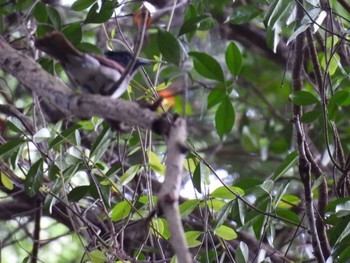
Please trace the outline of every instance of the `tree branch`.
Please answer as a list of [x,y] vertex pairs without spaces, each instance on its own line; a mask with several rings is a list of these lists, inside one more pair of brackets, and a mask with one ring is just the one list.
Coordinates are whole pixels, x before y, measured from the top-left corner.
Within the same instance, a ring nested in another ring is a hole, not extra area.
[[167,169],[166,170],[165,179],[158,195],[158,208],[163,213],[169,224],[169,229],[171,233],[171,242],[176,253],[178,262],[187,263],[192,262],[191,256],[186,243],[179,208],[179,195],[182,177],[184,154],[187,149],[185,144],[186,132],[186,123],[184,119],[179,118],[175,120],[174,124],[171,128],[167,142],[168,150],[166,164]]
[[36,202],[36,209],[34,225],[33,242],[33,246],[31,258],[31,263],[36,263],[38,260],[38,256],[40,245],[40,236],[41,226],[40,226],[42,214],[42,201],[39,199],[37,199]]
[[[301,106],[293,104],[293,118],[296,134],[296,140],[299,157],[299,171],[301,180],[304,187],[305,204],[306,206],[307,216],[312,239],[312,244],[315,256],[318,262],[325,262],[316,227],[315,218],[315,214],[312,201],[311,180],[311,166],[309,160],[307,159],[305,147],[306,143],[304,130],[300,121],[300,117],[302,116],[302,110]],[[293,93],[302,90],[303,85],[302,74],[302,67],[304,60],[304,49],[305,31],[297,36],[295,43],[294,56],[295,60],[293,65],[292,74]],[[299,24],[304,14],[303,4],[303,0],[296,0],[297,4],[297,9],[296,18]]]

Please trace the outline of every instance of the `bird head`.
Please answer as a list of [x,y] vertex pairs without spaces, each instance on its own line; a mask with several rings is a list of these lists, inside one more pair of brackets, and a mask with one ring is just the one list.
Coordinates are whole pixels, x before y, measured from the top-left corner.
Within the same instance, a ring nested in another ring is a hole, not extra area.
[[[133,56],[130,52],[126,51],[108,51],[104,53],[104,55],[105,57],[116,62],[117,62],[125,68],[127,67],[130,61],[132,61],[133,57]],[[140,58],[138,58],[132,70],[130,71],[133,73],[141,66],[147,65],[151,63],[148,60]]]

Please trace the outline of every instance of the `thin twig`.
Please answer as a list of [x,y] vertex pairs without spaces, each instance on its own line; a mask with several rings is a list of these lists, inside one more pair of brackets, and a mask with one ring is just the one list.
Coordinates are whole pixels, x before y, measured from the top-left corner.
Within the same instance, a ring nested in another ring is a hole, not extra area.
[[38,198],[36,201],[36,207],[37,209],[35,215],[34,229],[33,238],[33,247],[31,257],[31,263],[36,263],[38,258],[38,254],[40,246],[40,236],[41,226],[40,226],[42,215],[42,201]]

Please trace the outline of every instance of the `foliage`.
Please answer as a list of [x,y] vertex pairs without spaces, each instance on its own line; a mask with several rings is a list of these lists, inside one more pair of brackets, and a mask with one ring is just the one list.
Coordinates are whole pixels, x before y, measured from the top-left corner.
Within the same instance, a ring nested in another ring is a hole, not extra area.
[[[295,1],[281,0],[227,1],[196,0],[180,1],[174,8],[173,1],[149,1],[155,8],[152,21],[145,34],[141,56],[155,61],[153,66],[136,75],[123,99],[154,101],[158,92],[170,105],[169,111],[187,118],[189,135],[187,141],[191,149],[186,158],[180,210],[188,246],[194,258],[200,262],[296,262],[317,258],[317,242],[320,247],[323,261],[347,262],[350,256],[349,114],[350,96],[348,35],[350,6],[344,1],[327,1],[313,0]],[[176,260],[169,243],[168,223],[160,214],[150,218],[158,201],[157,196],[166,168],[164,162],[166,154],[164,138],[135,127],[125,132],[115,132],[100,118],[81,120],[73,116],[62,119],[55,108],[26,90],[25,86],[0,70],[0,135],[0,188],[4,200],[0,202],[0,209],[7,212],[0,219],[8,222],[2,231],[3,262],[28,262],[34,239],[30,235],[36,211],[43,210],[41,237],[46,240],[41,246],[38,256],[42,262],[115,262],[123,260],[112,245],[118,240],[122,252],[137,260]],[[104,49],[125,49],[128,45],[135,46],[141,29],[128,14],[136,14],[141,5],[135,2],[78,0],[68,5],[61,5],[54,1],[0,1],[0,33],[11,45],[35,59],[43,68],[74,88],[61,66],[44,54],[38,54],[31,40],[58,29],[81,51],[101,54]],[[303,88],[296,91],[295,61],[299,59],[295,44],[300,38],[305,45],[305,57],[301,64]],[[48,248],[57,244],[64,251],[58,256],[51,253]],[[74,227],[70,219],[77,216],[85,227]],[[302,162],[307,160],[309,181],[304,176]],[[14,250],[19,257],[6,259]],[[72,206],[79,207],[80,216],[75,214]],[[83,239],[84,231],[89,233],[91,240]],[[313,200],[308,207],[308,189]],[[311,222],[315,222],[316,234],[312,231]],[[35,197],[43,202],[36,207]],[[297,15],[301,4],[303,17]]]

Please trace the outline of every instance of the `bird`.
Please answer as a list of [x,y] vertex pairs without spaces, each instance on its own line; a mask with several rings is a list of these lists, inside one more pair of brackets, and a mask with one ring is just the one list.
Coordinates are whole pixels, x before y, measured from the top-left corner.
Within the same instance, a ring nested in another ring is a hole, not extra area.
[[126,90],[131,80],[139,68],[150,63],[145,59],[137,58],[133,67],[129,72],[125,73],[127,66],[133,59],[133,55],[127,51],[106,51],[103,56],[95,54],[82,52],[75,48],[71,42],[59,31],[55,31],[43,37],[36,39],[35,43],[35,47],[40,50],[59,61],[71,81],[80,87],[82,93],[93,94],[97,94],[114,98],[120,97]]

